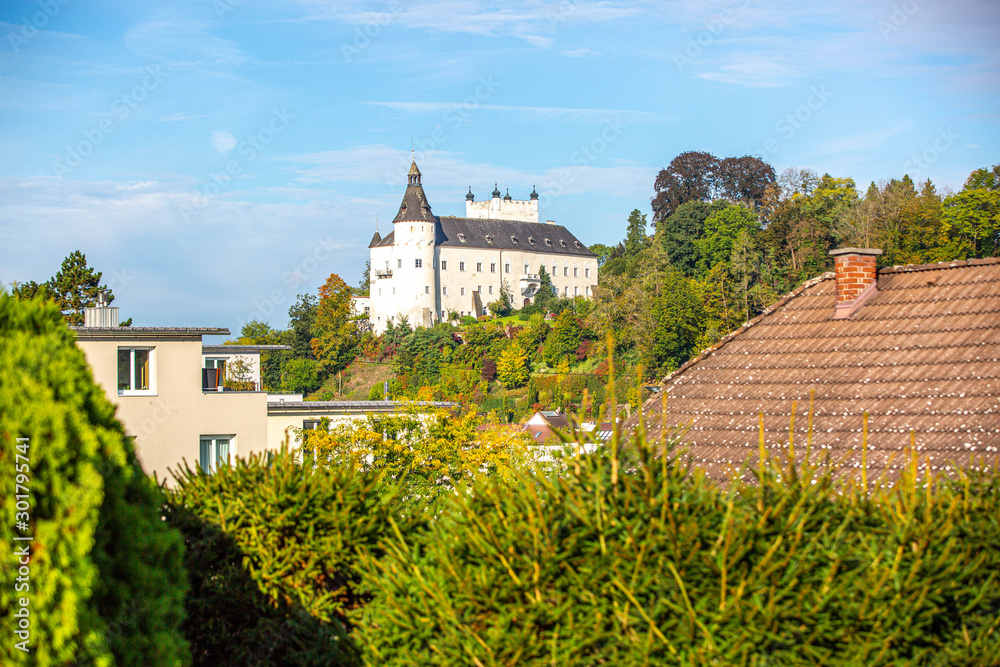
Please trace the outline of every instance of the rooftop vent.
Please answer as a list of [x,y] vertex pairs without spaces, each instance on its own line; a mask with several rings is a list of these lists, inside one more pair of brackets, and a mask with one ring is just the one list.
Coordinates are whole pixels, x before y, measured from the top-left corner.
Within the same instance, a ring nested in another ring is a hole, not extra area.
[[118,327],[120,323],[119,316],[119,307],[109,307],[106,292],[102,291],[98,292],[96,305],[92,307],[86,307],[84,310],[84,327],[93,328],[107,328]]
[[528,239],[529,244],[534,244],[534,240],[533,237],[529,236]]
[[460,233],[457,235],[460,242],[465,243],[466,243],[466,236],[464,233]]
[[840,248],[829,252],[835,259],[836,301],[833,319],[842,319],[850,317],[862,307],[867,300],[877,292],[877,269],[876,258],[883,253],[881,249]]
[[544,242],[546,246],[551,246],[552,244],[551,240],[545,237]]
[[511,235],[511,242],[515,244],[519,243],[518,242],[517,238],[513,235]]
[[562,247],[566,247],[567,245],[566,241],[561,239],[559,240],[560,244]]
[[491,245],[494,244],[494,240],[492,236],[488,235],[486,235],[485,238],[486,242]]

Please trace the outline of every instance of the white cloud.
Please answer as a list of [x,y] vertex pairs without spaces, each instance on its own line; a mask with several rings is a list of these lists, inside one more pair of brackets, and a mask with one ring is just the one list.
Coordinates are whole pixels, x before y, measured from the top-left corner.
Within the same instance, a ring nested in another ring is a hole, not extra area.
[[481,110],[512,114],[519,120],[555,120],[602,121],[612,118],[617,118],[624,122],[638,122],[672,118],[668,115],[655,112],[636,110],[592,108],[548,107],[535,106],[428,102],[392,102],[370,101],[364,104],[380,106],[411,113],[436,113],[447,114],[451,112],[463,117]]
[[236,146],[238,142],[234,135],[225,131],[213,131],[211,139],[211,144],[220,154],[225,155],[231,151]]

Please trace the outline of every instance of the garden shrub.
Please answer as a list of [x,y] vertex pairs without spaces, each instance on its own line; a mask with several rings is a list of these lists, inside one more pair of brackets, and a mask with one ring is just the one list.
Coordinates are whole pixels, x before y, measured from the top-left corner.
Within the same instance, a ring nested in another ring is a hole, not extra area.
[[[3,537],[0,544],[0,622],[8,631],[0,648],[0,663],[7,665],[181,665],[189,663],[188,648],[180,632],[185,587],[182,539],[161,521],[162,492],[139,466],[132,447],[102,390],[94,382],[87,362],[56,306],[38,301],[19,302],[0,293],[0,464],[3,468]],[[30,654],[15,648],[14,616],[21,597],[29,600]],[[15,482],[30,488],[29,531],[16,526]],[[18,568],[14,548],[31,546],[27,591],[15,591]],[[19,469],[28,479],[17,479],[14,465],[23,465],[27,456],[27,467]],[[12,539],[32,534],[31,543]],[[30,439],[19,451],[17,438]]]
[[349,636],[348,612],[365,603],[366,595],[358,589],[359,576],[354,569],[359,548],[375,548],[389,528],[389,515],[373,477],[356,472],[348,461],[344,466],[319,465],[310,457],[298,462],[295,454],[286,450],[249,456],[208,475],[185,465],[178,473],[178,486],[169,493],[168,521],[184,533],[191,590],[186,602],[188,617],[185,626],[195,665],[359,665],[359,652]]
[[482,480],[472,494],[455,496],[448,511],[423,534],[395,537],[382,558],[365,558],[363,566],[375,597],[359,614],[358,634],[369,665],[584,665],[711,664],[756,665],[1000,665],[1000,485],[995,477],[961,477],[956,482],[920,478],[914,469],[893,487],[867,492],[838,481],[829,470],[787,467],[766,459],[753,484],[734,481],[723,490],[674,455],[661,456],[639,436],[628,450],[613,445],[593,455],[569,460],[561,476],[540,476],[520,491]]

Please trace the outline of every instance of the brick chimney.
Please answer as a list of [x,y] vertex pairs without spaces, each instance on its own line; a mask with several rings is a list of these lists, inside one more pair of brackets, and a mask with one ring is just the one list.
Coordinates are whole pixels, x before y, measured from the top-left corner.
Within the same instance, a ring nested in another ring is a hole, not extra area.
[[836,295],[836,303],[833,319],[848,318],[858,311],[869,298],[877,292],[877,273],[876,258],[883,253],[881,249],[839,248],[829,252],[835,259]]

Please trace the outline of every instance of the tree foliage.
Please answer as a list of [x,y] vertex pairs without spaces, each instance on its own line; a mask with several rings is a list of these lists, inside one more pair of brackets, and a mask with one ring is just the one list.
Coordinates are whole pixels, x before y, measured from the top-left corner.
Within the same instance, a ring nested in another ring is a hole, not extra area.
[[358,331],[353,320],[353,308],[350,289],[338,275],[331,274],[325,284],[319,288],[319,297],[314,326],[314,337],[311,343],[315,357],[324,371],[330,374],[343,370],[353,359],[353,354],[359,339]]

